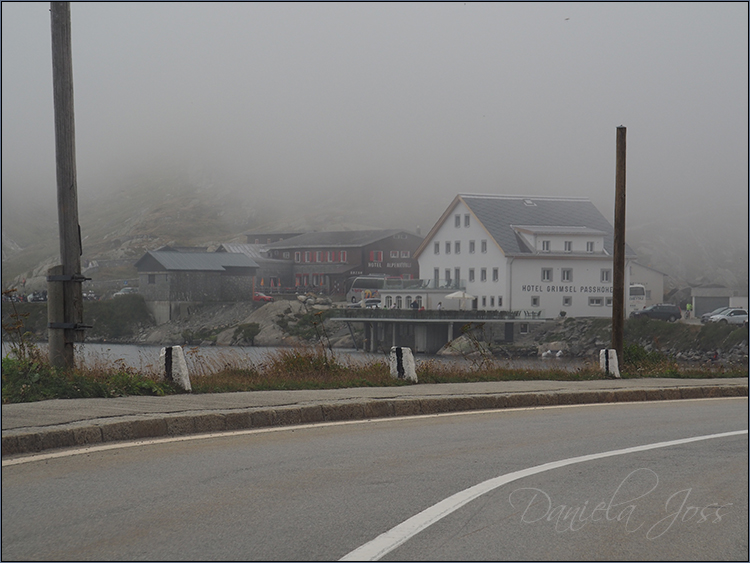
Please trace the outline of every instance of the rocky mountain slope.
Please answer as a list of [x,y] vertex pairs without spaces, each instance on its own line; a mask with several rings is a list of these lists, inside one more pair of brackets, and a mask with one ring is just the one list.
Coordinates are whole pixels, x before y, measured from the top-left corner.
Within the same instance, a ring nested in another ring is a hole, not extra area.
[[[219,189],[206,178],[176,180],[172,177],[155,175],[133,179],[125,189],[94,194],[82,194],[79,198],[79,211],[83,242],[82,267],[96,266],[95,277],[102,280],[135,278],[136,273],[132,265],[145,252],[168,244],[214,248],[223,242],[246,242],[243,233],[249,230],[301,230],[376,228],[402,228],[414,231],[420,224],[425,234],[439,216],[406,206],[387,208],[371,193],[365,201],[349,201],[339,197],[315,196],[278,201],[272,194],[247,188]],[[638,254],[641,263],[667,274],[667,289],[715,283],[734,288],[748,288],[748,248],[747,225],[707,224],[696,218],[663,217],[657,221],[630,226],[627,235],[629,244]],[[53,204],[32,200],[8,201],[4,196],[2,210],[2,287],[19,284],[25,277],[28,291],[45,288],[46,269],[58,262],[57,214]]]

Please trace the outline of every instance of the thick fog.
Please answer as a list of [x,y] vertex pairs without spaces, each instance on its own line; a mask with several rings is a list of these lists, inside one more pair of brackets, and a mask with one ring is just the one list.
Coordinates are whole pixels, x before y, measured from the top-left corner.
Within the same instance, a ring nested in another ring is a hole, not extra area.
[[[457,192],[589,197],[611,221],[614,205],[616,127],[627,126],[627,212],[629,227],[660,220],[681,220],[687,227],[714,223],[748,238],[748,3],[130,3],[71,3],[79,201],[83,202],[107,190],[127,190],[128,178],[141,170],[179,170],[204,179],[220,198],[223,189],[239,191],[248,198],[302,203],[320,199],[339,205],[370,205],[373,226],[429,229]],[[4,220],[27,203],[56,203],[49,3],[2,3],[2,191]]]

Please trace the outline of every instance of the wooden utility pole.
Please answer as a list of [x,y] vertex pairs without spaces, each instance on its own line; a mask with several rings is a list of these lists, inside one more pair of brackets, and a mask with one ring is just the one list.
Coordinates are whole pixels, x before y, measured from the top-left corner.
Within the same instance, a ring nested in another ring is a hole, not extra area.
[[617,128],[616,145],[616,182],[615,186],[614,235],[612,323],[612,349],[616,350],[618,362],[622,366],[623,356],[623,350],[625,282],[625,226],[626,204],[626,128],[621,126]]
[[[82,281],[80,256],[82,252],[78,217],[73,86],[70,2],[50,2],[51,24],[53,85],[58,213],[61,266],[48,271],[48,325],[50,333],[50,362],[56,366],[70,368],[74,367],[74,345],[77,340],[82,340]],[[53,300],[63,299],[62,305]]]

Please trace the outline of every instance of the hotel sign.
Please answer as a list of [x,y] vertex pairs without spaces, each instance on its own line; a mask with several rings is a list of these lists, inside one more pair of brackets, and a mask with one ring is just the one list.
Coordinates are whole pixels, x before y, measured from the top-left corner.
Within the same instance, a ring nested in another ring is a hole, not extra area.
[[524,292],[545,293],[574,293],[597,294],[610,294],[614,292],[612,286],[584,286],[562,285],[523,285],[521,289]]

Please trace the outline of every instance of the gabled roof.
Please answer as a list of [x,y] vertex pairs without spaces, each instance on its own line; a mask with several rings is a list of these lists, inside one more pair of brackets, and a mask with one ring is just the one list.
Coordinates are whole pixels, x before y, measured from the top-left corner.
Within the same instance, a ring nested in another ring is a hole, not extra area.
[[[604,237],[604,249],[608,254],[613,255],[614,229],[588,198],[567,197],[515,196],[485,194],[458,194],[425,239],[414,256],[419,256],[437,231],[448,218],[459,202],[465,204],[506,256],[522,256],[534,253],[522,240],[515,230],[521,228],[532,230],[537,234],[570,234],[579,233]],[[633,256],[634,252],[626,245],[626,255]]]
[[244,254],[219,252],[183,252],[158,250],[160,251],[149,251],[135,263],[136,268],[150,268],[154,265],[160,265],[164,270],[175,271],[225,271],[231,268],[259,268],[258,264],[250,258]]
[[263,252],[267,245],[263,244],[254,244],[232,243],[223,243],[217,248],[216,252],[235,253],[239,253],[244,254],[254,260],[265,258]]
[[320,248],[352,248],[361,247],[401,233],[416,237],[417,236],[402,230],[393,229],[389,230],[338,231],[318,232],[308,233],[266,245],[267,249]]

